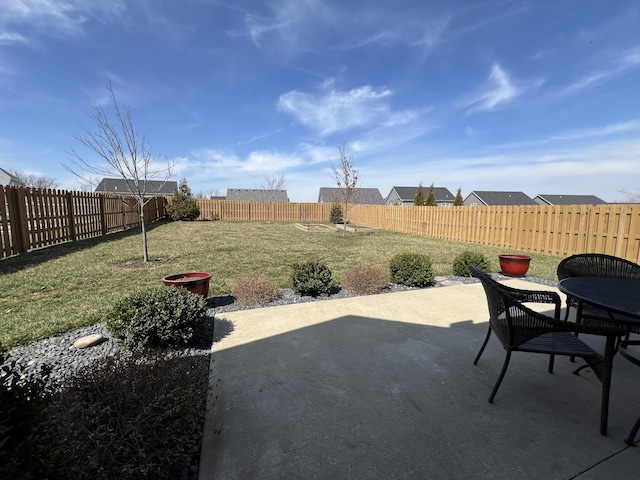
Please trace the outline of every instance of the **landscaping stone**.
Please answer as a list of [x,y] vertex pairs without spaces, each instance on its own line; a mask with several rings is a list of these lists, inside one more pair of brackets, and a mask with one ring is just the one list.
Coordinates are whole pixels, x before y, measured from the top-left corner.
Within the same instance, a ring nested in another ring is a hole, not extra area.
[[74,342],[73,346],[78,349],[90,348],[103,342],[107,341],[107,339],[104,335],[97,333],[99,334],[93,334],[85,336],[80,338]]

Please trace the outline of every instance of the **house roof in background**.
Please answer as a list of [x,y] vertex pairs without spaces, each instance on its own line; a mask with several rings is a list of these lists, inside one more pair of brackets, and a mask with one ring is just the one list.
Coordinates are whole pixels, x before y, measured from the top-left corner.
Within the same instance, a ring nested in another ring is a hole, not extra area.
[[[391,191],[395,190],[398,195],[403,202],[413,202],[419,186],[405,187],[407,186],[393,186]],[[434,196],[437,202],[449,202],[453,203],[455,196],[445,187],[434,187]],[[423,186],[422,188],[425,201],[428,196],[430,186],[427,187]]]
[[[353,204],[380,205],[384,205],[385,202],[378,188],[357,188],[356,187]],[[327,203],[340,202],[342,197],[342,190],[338,188],[321,187],[319,190],[318,202]]]
[[488,206],[499,205],[539,205],[534,200],[522,192],[514,191],[472,191],[469,195],[475,195],[483,204]]
[[226,200],[255,201],[285,202],[290,202],[286,190],[249,189],[227,189]]
[[0,183],[3,184],[9,185],[26,186],[26,184],[21,180],[5,170],[1,168],[0,169]]
[[[142,187],[141,189],[145,195],[173,195],[177,189],[177,181],[165,181],[147,180],[146,182],[142,181]],[[131,195],[132,193],[125,179],[103,178],[95,190],[95,192],[114,193],[126,195]]]
[[545,194],[538,194],[534,199],[535,200],[539,199],[541,204],[552,205],[583,205],[585,204],[590,205],[605,204],[606,202],[594,195],[567,195]]

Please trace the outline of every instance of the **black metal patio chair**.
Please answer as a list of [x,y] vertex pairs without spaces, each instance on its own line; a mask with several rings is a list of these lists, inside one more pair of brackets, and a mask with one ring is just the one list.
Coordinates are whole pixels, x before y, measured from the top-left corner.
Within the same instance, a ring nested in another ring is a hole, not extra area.
[[[573,255],[562,260],[557,267],[557,276],[559,280],[572,277],[595,277],[640,279],[640,265],[619,257],[603,254],[585,253]],[[569,319],[571,307],[576,309],[576,322],[594,325],[609,325],[616,320],[606,310],[587,304],[568,296],[566,300],[566,309],[565,320]],[[640,328],[632,329],[631,332],[640,333]]]
[[[507,371],[512,353],[517,351],[546,354],[550,355],[548,369],[549,373],[553,373],[555,355],[575,357],[584,359],[602,383],[601,404],[600,433],[606,436],[607,428],[609,397],[613,357],[616,338],[620,335],[620,330],[612,327],[584,325],[564,321],[560,319],[561,298],[554,292],[536,292],[544,302],[554,304],[554,318],[532,310],[523,304],[521,298],[531,302],[532,292],[515,289],[499,283],[470,264],[468,268],[472,275],[481,281],[486,295],[489,312],[489,331],[474,361],[476,365],[482,354],[493,331],[505,350],[506,354],[502,369],[489,397],[489,402],[492,403]],[[607,340],[604,354],[598,353],[577,337],[575,333],[586,333],[604,336]],[[584,367],[580,367],[573,373],[577,374]]]

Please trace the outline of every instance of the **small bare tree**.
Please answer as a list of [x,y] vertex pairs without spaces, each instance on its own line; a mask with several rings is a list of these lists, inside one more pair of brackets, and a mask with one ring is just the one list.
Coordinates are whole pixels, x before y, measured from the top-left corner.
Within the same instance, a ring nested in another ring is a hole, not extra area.
[[285,175],[281,173],[268,176],[267,174],[264,178],[265,180],[256,191],[257,200],[265,205],[268,210],[268,222],[272,222],[272,204],[275,203],[278,198],[279,193],[283,191],[286,187]]
[[[144,207],[173,174],[175,163],[167,160],[166,165],[160,165],[153,156],[152,148],[143,136],[141,137],[134,127],[129,107],[120,107],[110,81],[107,88],[113,110],[110,115],[100,106],[96,104],[90,117],[95,123],[95,131],[84,130],[79,134],[75,135],[75,139],[97,157],[95,162],[86,158],[74,149],[70,150],[70,165],[63,164],[63,167],[77,177],[80,182],[95,187],[96,178],[121,178],[126,182],[130,195],[121,195],[122,202],[127,204],[126,197],[133,197],[136,201],[140,216],[143,241],[143,258],[145,262],[149,261]],[[148,192],[150,180],[160,180],[160,187]]]
[[9,171],[10,174],[22,181],[25,185],[37,188],[48,189],[53,189],[57,188],[61,184],[54,178],[27,172],[18,169],[14,169]]
[[624,201],[628,203],[640,203],[640,189],[634,192],[635,191],[630,191],[626,189],[620,190],[621,191],[619,192],[625,195],[625,199]]
[[336,167],[330,161],[334,179],[339,190],[339,200],[343,207],[343,237],[346,237],[346,227],[348,219],[348,212],[357,200],[358,171],[353,166],[352,162],[353,158],[348,152],[347,144],[346,140],[342,140],[342,142],[338,148],[340,159],[340,166]]

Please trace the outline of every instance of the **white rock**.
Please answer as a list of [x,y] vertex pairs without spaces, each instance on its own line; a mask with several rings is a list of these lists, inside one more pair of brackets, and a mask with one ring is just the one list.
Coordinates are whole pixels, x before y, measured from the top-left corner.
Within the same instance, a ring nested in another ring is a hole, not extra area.
[[82,349],[94,346],[99,344],[107,340],[107,338],[101,334],[94,334],[85,336],[78,339],[74,342],[73,346],[78,349]]

